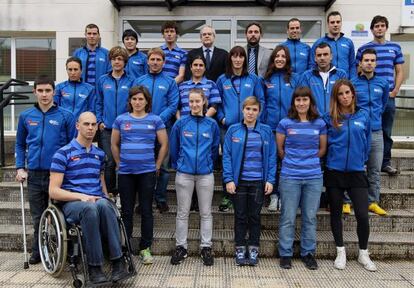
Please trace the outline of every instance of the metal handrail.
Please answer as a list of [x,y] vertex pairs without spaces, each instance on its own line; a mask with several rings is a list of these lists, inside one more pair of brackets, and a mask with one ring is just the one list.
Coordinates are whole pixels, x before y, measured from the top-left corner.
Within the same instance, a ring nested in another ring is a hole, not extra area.
[[[18,93],[12,92],[11,93],[3,92],[12,86],[26,86],[30,84],[25,81],[20,80],[11,78],[6,82],[0,86],[0,130],[0,167],[5,167],[5,148],[4,125],[4,114],[3,112],[5,107],[9,105],[14,105],[14,102],[11,103],[11,100],[25,100],[29,99],[29,96]],[[4,98],[4,94],[8,95]]]

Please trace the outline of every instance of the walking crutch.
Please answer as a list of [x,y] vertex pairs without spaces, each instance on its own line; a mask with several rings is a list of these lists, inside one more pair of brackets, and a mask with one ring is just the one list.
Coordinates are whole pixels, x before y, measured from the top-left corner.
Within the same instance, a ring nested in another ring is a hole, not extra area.
[[24,199],[23,186],[23,182],[20,182],[20,190],[21,206],[22,218],[23,236],[24,255],[24,269],[28,269],[29,267],[28,261],[27,246],[26,234],[25,215]]

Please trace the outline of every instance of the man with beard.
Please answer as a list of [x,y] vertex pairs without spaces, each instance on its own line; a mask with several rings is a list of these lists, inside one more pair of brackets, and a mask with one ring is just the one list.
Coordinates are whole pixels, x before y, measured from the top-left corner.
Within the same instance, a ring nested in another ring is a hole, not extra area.
[[245,33],[247,42],[247,46],[244,47],[246,51],[247,55],[248,71],[250,74],[254,74],[260,76],[264,76],[268,66],[268,64],[272,51],[260,45],[259,45],[262,34],[262,27],[260,23],[256,22],[251,22],[246,26]]

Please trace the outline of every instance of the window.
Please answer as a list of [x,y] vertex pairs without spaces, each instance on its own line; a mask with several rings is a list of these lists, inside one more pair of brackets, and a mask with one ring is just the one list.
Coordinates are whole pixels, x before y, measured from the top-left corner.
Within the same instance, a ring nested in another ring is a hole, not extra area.
[[11,39],[9,38],[0,38],[0,81],[6,81],[10,78],[11,72]]

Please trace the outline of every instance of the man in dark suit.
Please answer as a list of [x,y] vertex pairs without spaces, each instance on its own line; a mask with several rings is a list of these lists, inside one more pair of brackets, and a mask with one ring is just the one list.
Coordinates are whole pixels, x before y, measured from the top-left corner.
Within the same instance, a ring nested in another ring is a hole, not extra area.
[[257,22],[250,22],[246,27],[245,32],[246,36],[247,44],[244,48],[245,48],[247,56],[248,72],[260,76],[264,76],[268,66],[269,61],[272,51],[263,46],[259,45],[262,34],[263,36],[262,28],[261,24]]
[[225,72],[228,54],[228,52],[223,49],[214,46],[215,35],[215,31],[212,27],[207,25],[203,27],[200,31],[200,39],[202,43],[202,47],[191,50],[188,54],[188,60],[186,65],[185,74],[185,80],[189,80],[191,77],[191,72],[190,67],[191,63],[195,56],[201,55],[205,58],[206,62],[206,71],[205,76],[209,79],[215,82],[219,76]]

